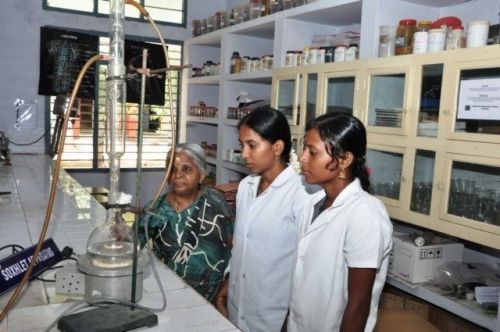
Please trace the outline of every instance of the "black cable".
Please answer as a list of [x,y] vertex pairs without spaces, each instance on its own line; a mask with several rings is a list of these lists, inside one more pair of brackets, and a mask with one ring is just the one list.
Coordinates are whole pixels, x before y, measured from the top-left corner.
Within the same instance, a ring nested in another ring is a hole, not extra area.
[[47,272],[49,270],[53,270],[63,268],[63,266],[53,266],[48,268],[47,267]]
[[[54,279],[45,279],[39,276],[32,278],[38,280],[45,282],[56,282],[56,280]],[[43,274],[51,270],[59,269],[65,267],[61,265],[58,266],[53,266],[48,268],[44,271],[41,273]],[[72,260],[77,261],[77,259],[72,257],[66,257],[61,260],[61,261],[68,260]],[[68,248],[72,250],[71,248],[67,247],[65,247],[65,249]]]
[[45,282],[56,282],[56,280],[54,279],[46,279],[39,277],[38,277],[34,278],[34,279]]
[[8,138],[7,139],[8,142],[14,145],[19,146],[28,146],[36,143],[42,139],[49,131],[50,131],[51,127],[50,125],[47,130],[37,139],[35,141],[28,143],[18,143],[14,142]]
[[[12,254],[17,253],[19,251],[25,250],[23,249],[25,248],[21,246],[16,244],[10,244],[8,245],[7,245],[0,247],[0,251],[3,250],[10,248],[12,248]],[[18,249],[20,250],[16,250],[16,248]]]

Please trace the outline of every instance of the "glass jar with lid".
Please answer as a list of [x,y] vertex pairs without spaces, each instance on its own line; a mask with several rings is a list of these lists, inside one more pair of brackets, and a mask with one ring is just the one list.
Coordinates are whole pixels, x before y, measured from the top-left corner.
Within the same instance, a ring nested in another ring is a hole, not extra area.
[[342,44],[340,44],[336,46],[334,53],[334,62],[342,62],[346,60],[346,50],[347,52],[348,45]]
[[192,33],[194,37],[198,36],[202,34],[201,24],[201,20],[197,19],[193,20],[192,21]]
[[416,19],[401,19],[396,31],[395,48],[395,54],[397,55],[412,54],[412,47],[413,35],[416,30]]
[[351,43],[347,49],[346,48],[345,57],[345,61],[350,61],[357,60],[359,57],[358,45],[355,43]]
[[413,50],[413,54],[417,54],[426,53],[428,48],[428,33],[432,25],[432,21],[428,20],[419,20],[417,26],[416,30],[413,36],[413,40],[412,44]]
[[395,51],[395,39],[396,27],[389,25],[382,25],[380,27],[378,56],[381,57],[393,56]]
[[[285,61],[285,67],[291,67],[296,65],[296,62],[294,63],[294,57],[295,51],[291,50],[290,50],[286,52]],[[296,57],[295,60],[296,61]]]
[[456,49],[460,48],[464,48],[466,44],[466,39],[464,29],[462,26],[457,26],[459,27],[454,28],[449,31],[448,32],[446,40],[446,50]]

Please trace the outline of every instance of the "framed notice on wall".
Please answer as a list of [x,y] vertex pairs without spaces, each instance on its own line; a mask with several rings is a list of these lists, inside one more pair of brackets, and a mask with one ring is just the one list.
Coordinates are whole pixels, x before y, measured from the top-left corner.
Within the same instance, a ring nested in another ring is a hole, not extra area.
[[[40,72],[38,93],[41,95],[51,95],[70,94],[79,72],[87,60],[98,53],[98,37],[81,33],[73,32],[61,29],[41,27],[40,50]],[[95,83],[95,66],[91,66],[84,77],[78,92],[78,98],[94,99]]]
[[460,120],[500,120],[500,78],[488,78],[486,79],[473,79],[461,80],[460,85],[458,102],[457,119]]
[[[161,45],[143,42],[125,40],[125,63],[127,74],[127,102],[136,103],[140,103],[141,87],[141,76],[136,70],[142,67],[143,57],[143,50],[147,48],[147,68],[152,70],[166,68],[165,57]],[[146,77],[145,103],[151,105],[159,105],[163,106],[165,103],[165,82],[166,73],[162,72],[156,75]]]

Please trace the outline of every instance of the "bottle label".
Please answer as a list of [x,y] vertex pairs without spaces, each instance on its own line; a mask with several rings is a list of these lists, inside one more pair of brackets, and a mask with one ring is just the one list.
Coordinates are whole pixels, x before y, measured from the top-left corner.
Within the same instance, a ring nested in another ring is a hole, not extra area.
[[382,44],[389,44],[391,39],[389,35],[381,35],[379,39],[379,43]]
[[421,32],[417,32],[414,34],[413,49],[413,53],[416,54],[426,53],[427,52],[428,42],[428,33],[425,31],[419,31]]
[[399,36],[401,37],[396,37],[395,40],[395,44],[396,48],[404,48],[405,46],[405,37],[403,36]]

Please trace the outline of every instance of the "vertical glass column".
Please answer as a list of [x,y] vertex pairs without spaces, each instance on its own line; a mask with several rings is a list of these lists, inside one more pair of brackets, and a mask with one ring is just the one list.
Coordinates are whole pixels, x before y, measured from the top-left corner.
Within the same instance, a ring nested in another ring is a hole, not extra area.
[[[124,58],[124,9],[125,5],[123,0],[110,0],[110,59],[108,63],[107,78],[106,111],[106,151],[109,157],[110,177],[110,181],[109,204],[112,206],[117,204],[119,195],[119,184],[120,158],[123,154],[125,149],[125,130],[124,117],[126,102],[126,89],[124,77],[125,73]],[[108,220],[114,217],[116,211],[110,209],[108,216]]]

